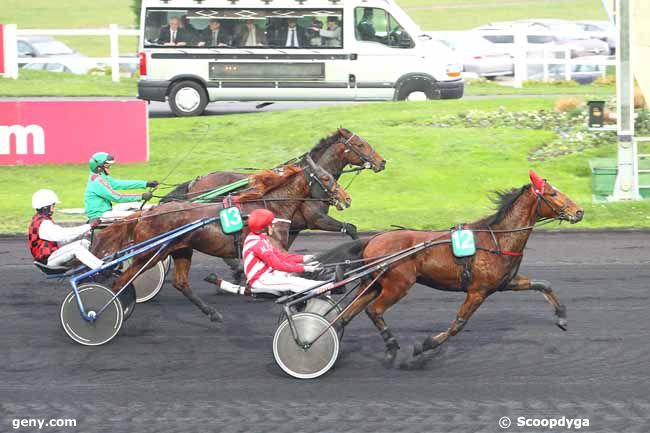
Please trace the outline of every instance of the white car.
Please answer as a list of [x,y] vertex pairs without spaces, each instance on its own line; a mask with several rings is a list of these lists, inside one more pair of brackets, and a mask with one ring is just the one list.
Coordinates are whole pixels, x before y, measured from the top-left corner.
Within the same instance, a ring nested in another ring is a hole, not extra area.
[[578,29],[574,22],[559,20],[541,19],[543,20],[524,20],[512,22],[495,23],[473,29],[489,41],[503,46],[505,51],[513,55],[515,54],[514,31],[523,30],[528,45],[526,48],[527,52],[558,51],[568,50],[571,57],[578,57],[598,55],[605,55],[609,53],[609,46],[601,40],[591,37]]
[[607,43],[610,50],[610,54],[615,54],[618,37],[616,27],[608,21],[577,21],[576,24],[582,31],[594,38],[599,39]]
[[457,60],[462,66],[464,72],[476,74],[481,77],[494,78],[498,76],[511,75],[514,73],[514,64],[512,56],[507,53],[503,48],[497,44],[492,43],[483,38],[480,33],[470,32],[431,32],[430,35],[439,40],[451,49],[455,54]]

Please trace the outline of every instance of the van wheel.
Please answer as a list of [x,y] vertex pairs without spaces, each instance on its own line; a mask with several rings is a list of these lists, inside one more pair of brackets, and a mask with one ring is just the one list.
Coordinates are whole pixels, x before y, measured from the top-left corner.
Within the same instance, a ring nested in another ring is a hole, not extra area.
[[396,100],[400,101],[411,100],[425,100],[439,99],[440,97],[438,93],[435,89],[435,85],[427,80],[417,79],[410,80],[401,86],[398,90]]
[[204,87],[199,83],[192,81],[180,81],[172,86],[169,96],[169,104],[172,111],[176,116],[197,116],[203,113],[208,102],[208,96]]

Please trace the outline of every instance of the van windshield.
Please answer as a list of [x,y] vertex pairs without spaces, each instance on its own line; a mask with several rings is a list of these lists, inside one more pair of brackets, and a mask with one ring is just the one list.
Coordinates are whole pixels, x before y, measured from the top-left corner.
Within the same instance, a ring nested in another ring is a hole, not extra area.
[[148,9],[145,18],[144,47],[195,48],[286,48],[290,49],[305,48],[343,48],[342,17],[344,12],[340,9],[193,9]]

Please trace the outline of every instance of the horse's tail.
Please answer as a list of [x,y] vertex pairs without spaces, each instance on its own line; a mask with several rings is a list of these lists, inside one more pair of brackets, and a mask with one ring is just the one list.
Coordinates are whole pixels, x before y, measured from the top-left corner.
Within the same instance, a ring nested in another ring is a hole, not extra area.
[[160,201],[160,203],[163,203],[175,201],[183,201],[187,200],[188,190],[189,192],[190,184],[194,181],[189,181],[179,184],[171,191],[163,197]]

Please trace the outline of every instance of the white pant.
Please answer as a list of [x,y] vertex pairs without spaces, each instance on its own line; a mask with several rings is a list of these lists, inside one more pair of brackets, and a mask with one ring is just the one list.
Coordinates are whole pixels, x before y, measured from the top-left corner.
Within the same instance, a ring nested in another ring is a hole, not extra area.
[[[139,210],[142,204],[141,202],[132,202],[128,203],[118,203],[113,205],[112,210],[104,212],[101,217],[102,221],[120,220],[126,217]],[[151,205],[145,206],[145,208],[151,207]]]
[[285,293],[290,292],[294,293],[303,291],[323,284],[323,281],[309,280],[294,275],[290,273],[274,270],[263,274],[260,278],[253,283],[251,287],[253,293],[267,293],[279,296]]
[[101,266],[103,262],[89,251],[90,243],[87,239],[81,239],[62,246],[49,256],[47,263],[48,266],[63,266],[67,264],[75,258],[85,265],[92,269],[95,269]]

